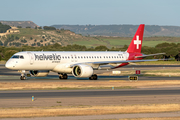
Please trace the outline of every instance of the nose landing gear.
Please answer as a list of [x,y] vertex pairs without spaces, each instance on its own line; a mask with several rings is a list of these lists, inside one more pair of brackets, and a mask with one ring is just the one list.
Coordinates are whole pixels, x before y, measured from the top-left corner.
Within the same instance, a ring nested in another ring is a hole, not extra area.
[[25,70],[19,70],[21,71],[17,71],[21,73],[20,81],[21,80],[25,80],[26,78],[24,74],[25,74]]
[[27,78],[25,76],[21,76],[20,78],[21,80],[25,80]]

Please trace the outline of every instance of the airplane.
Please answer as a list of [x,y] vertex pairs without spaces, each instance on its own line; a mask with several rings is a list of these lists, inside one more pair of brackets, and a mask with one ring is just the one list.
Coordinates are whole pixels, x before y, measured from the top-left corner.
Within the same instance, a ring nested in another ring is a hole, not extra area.
[[94,73],[94,70],[113,69],[121,67],[129,64],[130,63],[149,61],[157,61],[160,59],[150,59],[142,60],[144,57],[164,54],[166,53],[162,53],[152,54],[146,55],[141,53],[141,48],[142,46],[144,29],[145,25],[144,24],[140,24],[128,48],[125,52],[117,51],[65,51],[27,51],[15,53],[10,59],[6,62],[5,67],[9,69],[16,70],[21,73],[21,77],[19,78],[22,80],[26,80],[25,71],[29,71],[31,75],[33,75],[37,77],[41,77],[46,76],[48,75],[50,71],[59,73],[59,79],[67,79],[68,75],[66,74],[71,74],[76,77],[79,78],[88,78],[91,80],[97,80],[98,78],[97,74]]

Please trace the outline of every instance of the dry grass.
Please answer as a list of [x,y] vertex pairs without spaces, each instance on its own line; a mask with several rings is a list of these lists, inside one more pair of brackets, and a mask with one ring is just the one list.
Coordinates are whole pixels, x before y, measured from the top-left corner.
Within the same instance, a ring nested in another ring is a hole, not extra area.
[[[158,70],[141,70],[141,75],[146,75],[150,76],[148,75],[161,76],[170,76],[168,75],[173,76],[180,76],[180,70],[178,69],[170,69],[170,70],[165,68],[164,69]],[[130,70],[132,71],[121,71],[121,75],[125,75],[123,76],[127,75],[130,75],[135,74],[135,70]]]
[[148,105],[139,105],[115,106],[85,106],[67,107],[58,107],[40,108],[5,108],[0,109],[0,118],[5,118],[10,117],[8,118],[26,117],[36,117],[55,116],[67,116],[86,115],[95,115],[114,114],[118,114],[137,113],[152,113],[165,112],[176,111],[180,111],[180,104],[150,104]]
[[2,61],[4,60],[0,61],[0,64],[5,64],[6,62],[7,61]]
[[82,89],[89,89],[87,88],[93,89],[91,88],[99,89],[115,87],[122,88],[134,88],[147,87],[151,87],[168,86],[175,86],[180,85],[180,81],[178,80],[166,80],[148,81],[142,81],[132,82],[134,83],[127,81],[121,81],[117,80],[115,81],[111,80],[109,81],[97,81],[79,82],[59,82],[0,82],[0,90],[20,90],[25,89],[23,90],[36,89],[69,89],[67,88],[73,89],[77,88]]
[[171,118],[134,118],[122,119],[118,119],[121,120],[180,120],[180,117],[173,117]]
[[179,65],[180,63],[179,61],[149,61],[147,62],[143,62],[135,63],[138,65]]

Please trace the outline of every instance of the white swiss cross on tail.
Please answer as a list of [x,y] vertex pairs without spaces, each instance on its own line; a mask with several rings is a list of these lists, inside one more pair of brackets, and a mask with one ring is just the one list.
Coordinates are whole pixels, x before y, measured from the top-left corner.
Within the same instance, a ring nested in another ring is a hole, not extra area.
[[136,44],[136,49],[139,49],[139,45],[141,44],[141,40],[139,40],[139,35],[137,35],[136,38],[136,40],[134,40],[134,44]]

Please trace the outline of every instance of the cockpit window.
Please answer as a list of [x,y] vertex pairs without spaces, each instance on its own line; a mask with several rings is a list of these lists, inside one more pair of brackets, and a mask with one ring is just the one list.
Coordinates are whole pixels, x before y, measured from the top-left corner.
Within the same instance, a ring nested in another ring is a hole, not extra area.
[[16,55],[12,56],[12,58],[18,58],[19,60],[19,55]]
[[24,59],[24,56],[20,56],[20,59]]
[[24,59],[24,56],[20,55],[15,55],[11,57],[11,58],[15,59],[20,59],[18,58],[23,59]]

